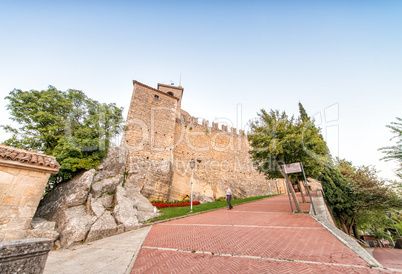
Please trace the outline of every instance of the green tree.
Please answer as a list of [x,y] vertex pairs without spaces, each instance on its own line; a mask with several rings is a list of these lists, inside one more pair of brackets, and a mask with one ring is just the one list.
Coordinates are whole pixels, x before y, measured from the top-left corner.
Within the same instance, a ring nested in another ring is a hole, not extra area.
[[[274,111],[266,112],[263,108],[259,114],[259,118],[251,124],[252,132],[248,137],[252,148],[250,152],[258,171],[263,172],[269,178],[286,177],[280,166],[285,163],[302,162],[307,176],[315,178],[319,175],[320,170],[329,159],[327,146],[319,131],[309,119],[303,120],[292,117],[288,117],[285,112]],[[291,186],[289,186],[295,201],[296,199],[292,190]]]
[[299,103],[299,107],[300,119],[304,122],[310,121],[310,117],[308,115],[306,111],[300,101]]
[[379,149],[383,152],[386,156],[381,159],[386,161],[395,160],[399,163],[399,167],[397,171],[397,175],[401,178],[402,178],[402,118],[396,117],[397,121],[395,122],[391,122],[391,125],[387,125],[387,127],[391,129],[391,131],[394,135],[391,139],[391,141],[395,139],[396,141],[396,145],[392,146],[383,147]]
[[353,192],[350,186],[346,181],[344,177],[341,173],[337,166],[333,164],[328,164],[322,169],[318,179],[321,183],[325,194],[325,198],[328,205],[332,211],[335,217],[338,221],[341,228],[344,232],[350,234],[349,224],[352,217],[355,211],[355,205],[352,197]]
[[349,203],[353,203],[353,211],[351,215],[349,211],[347,215],[341,216],[340,220],[342,220],[342,225],[346,233],[351,234],[353,226],[355,226],[357,222],[356,217],[363,211],[371,211],[380,210],[384,211],[391,208],[398,208],[402,206],[402,200],[392,188],[391,186],[386,184],[386,182],[377,176],[377,170],[371,166],[366,166],[354,167],[351,162],[342,159],[338,159],[337,162],[338,167],[346,182],[351,192],[348,193]]
[[316,178],[324,165],[329,162],[329,153],[325,142],[314,124],[309,118],[305,121],[292,117],[288,117],[286,113],[272,110],[267,113],[263,108],[259,114],[259,118],[251,124],[252,132],[248,137],[252,148],[250,153],[259,171],[263,172],[270,178],[277,178],[281,176],[281,170],[277,168],[279,164],[298,162],[302,162],[307,176]]
[[6,108],[11,112],[11,120],[19,124],[18,129],[9,125],[1,127],[13,134],[11,138],[2,143],[6,145],[35,151],[55,156],[61,167],[59,172],[56,176],[52,176],[49,182],[50,186],[69,179],[81,170],[95,168],[107,154],[111,138],[123,130],[122,108],[118,108],[115,104],[102,104],[86,96],[82,91],[70,89],[66,91],[61,91],[50,85],[47,90],[36,90],[24,91],[16,89],[12,91],[4,98],[10,101]]

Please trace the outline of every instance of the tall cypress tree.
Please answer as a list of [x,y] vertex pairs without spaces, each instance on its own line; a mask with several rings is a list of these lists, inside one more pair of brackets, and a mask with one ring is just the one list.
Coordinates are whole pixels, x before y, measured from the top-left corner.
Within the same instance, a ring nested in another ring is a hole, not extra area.
[[299,107],[299,111],[301,120],[304,122],[310,121],[310,117],[308,115],[306,111],[301,103],[301,102],[298,103]]

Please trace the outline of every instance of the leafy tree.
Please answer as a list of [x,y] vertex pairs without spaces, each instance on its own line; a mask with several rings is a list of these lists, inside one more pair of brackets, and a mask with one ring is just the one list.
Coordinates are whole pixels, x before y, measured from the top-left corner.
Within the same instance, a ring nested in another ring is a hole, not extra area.
[[348,225],[355,211],[355,207],[353,199],[353,192],[350,186],[346,181],[344,177],[336,165],[330,164],[325,166],[322,170],[318,179],[321,182],[327,203],[334,215],[338,221],[342,230],[346,233],[350,234],[349,226]]
[[270,178],[277,178],[281,176],[280,169],[278,169],[278,164],[298,162],[302,162],[307,176],[315,178],[319,175],[319,171],[328,161],[328,150],[325,142],[315,126],[310,122],[304,122],[300,119],[297,120],[293,117],[289,118],[285,112],[273,111],[267,112],[263,110],[258,114],[260,119],[251,124],[253,133],[248,136],[252,149],[250,152],[258,170],[265,173]]
[[[380,209],[381,210],[365,210],[357,214],[357,218],[358,222],[357,223],[357,228],[360,230],[369,232],[373,234],[377,233],[381,235],[381,232],[385,233],[389,231],[393,240],[399,238],[394,226],[390,218],[386,215],[384,210]],[[396,226],[400,225],[400,220],[394,216],[397,215],[394,213],[392,217]],[[388,239],[391,237],[387,234],[382,238]],[[389,209],[391,212],[396,210]],[[380,233],[377,232],[380,231]]]
[[354,167],[351,162],[344,160],[338,159],[337,162],[338,167],[345,180],[348,185],[348,203],[352,203],[352,214],[349,212],[339,217],[343,228],[350,235],[353,227],[357,221],[356,219],[357,215],[363,211],[369,211],[380,210],[384,211],[391,208],[398,208],[402,206],[402,200],[393,189],[377,176],[377,172],[374,167],[366,166]]
[[397,174],[401,179],[402,177],[402,118],[396,117],[397,121],[398,122],[391,122],[391,125],[387,125],[387,127],[391,129],[391,131],[395,136],[392,137],[391,140],[396,139],[396,144],[397,145],[380,148],[379,150],[383,150],[382,151],[386,156],[382,158],[383,160],[387,161],[394,160],[398,161],[400,166],[398,170],[397,169]]
[[[280,166],[281,164],[297,162],[302,162],[307,176],[315,178],[319,175],[319,171],[325,164],[329,160],[327,147],[325,142],[317,129],[307,116],[305,120],[288,117],[285,112],[280,113],[279,110],[267,112],[263,109],[258,115],[259,119],[253,122],[251,126],[253,133],[248,136],[252,149],[250,153],[257,168],[261,172],[265,173],[267,177],[271,178],[286,177]],[[297,207],[298,205],[292,187],[289,186]]]
[[306,111],[300,101],[299,104],[299,109],[300,115],[300,119],[304,122],[310,121],[310,117],[308,115]]
[[56,176],[52,176],[49,182],[50,186],[69,179],[79,171],[96,167],[106,155],[112,137],[120,132],[123,128],[122,108],[118,108],[115,104],[102,104],[86,96],[82,91],[70,89],[66,91],[61,91],[50,85],[47,90],[37,90],[23,91],[16,88],[4,98],[10,101],[6,108],[11,112],[11,120],[18,124],[20,128],[15,128],[9,125],[1,127],[13,134],[11,138],[7,140],[2,144],[35,151],[55,156],[61,167],[59,172]]

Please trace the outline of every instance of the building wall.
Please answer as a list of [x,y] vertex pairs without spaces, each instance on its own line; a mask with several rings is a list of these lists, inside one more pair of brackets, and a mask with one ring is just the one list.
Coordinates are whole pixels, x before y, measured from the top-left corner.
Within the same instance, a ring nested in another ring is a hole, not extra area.
[[33,217],[45,189],[46,184],[50,175],[50,172],[44,172],[33,169],[22,169],[18,166],[14,167],[6,167],[0,165],[0,241],[11,241],[25,238],[32,218]]
[[[127,122],[128,127],[122,144],[129,150],[127,169],[127,182],[138,185],[142,194],[148,198],[171,199],[181,199],[190,195],[190,188],[191,170],[189,166],[189,161],[194,158],[197,164],[193,171],[194,185],[194,192],[204,197],[218,198],[225,195],[224,185],[228,185],[236,196],[243,197],[266,195],[286,192],[283,180],[267,180],[264,175],[257,172],[253,166],[249,153],[250,148],[245,132],[234,129],[230,129],[226,126],[199,120],[180,108],[183,94],[183,88],[159,84],[157,90],[135,81]],[[158,102],[154,100],[155,95],[159,96]],[[173,96],[166,94],[172,92]]]
[[[127,120],[127,128],[124,139],[123,144],[129,150],[127,165],[128,174],[127,179],[130,182],[135,182],[141,189],[142,194],[147,197],[166,198],[169,194],[170,187],[173,174],[172,170],[175,123],[177,111],[178,98],[144,85],[134,81],[134,88]],[[155,101],[155,96],[159,97]]]

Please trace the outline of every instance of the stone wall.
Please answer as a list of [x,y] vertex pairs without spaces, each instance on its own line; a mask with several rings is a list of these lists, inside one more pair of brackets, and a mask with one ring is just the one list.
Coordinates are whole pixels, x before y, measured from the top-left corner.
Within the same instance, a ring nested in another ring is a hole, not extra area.
[[196,166],[194,170],[194,192],[200,197],[214,199],[225,195],[224,186],[228,185],[237,197],[247,197],[287,192],[283,180],[267,180],[264,175],[257,172],[253,166],[249,153],[250,147],[244,131],[230,128],[226,125],[220,125],[197,119],[181,109],[181,102],[184,88],[158,84],[158,91],[134,80],[134,88],[127,120],[127,129],[122,144],[129,152],[127,164],[128,181],[139,186],[143,195],[148,198],[171,199],[181,199],[190,195],[190,188],[191,170],[189,166],[189,160],[196,159]]
[[[26,238],[28,229],[44,191],[47,182],[50,175],[57,173],[59,166],[53,157],[35,153],[0,145],[0,241],[12,241]],[[47,166],[43,160],[49,158],[53,161],[52,165],[49,161]],[[38,158],[42,160],[42,164],[38,164]]]

